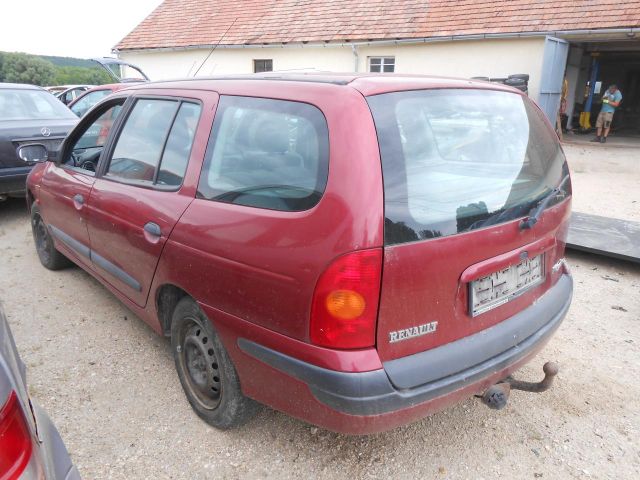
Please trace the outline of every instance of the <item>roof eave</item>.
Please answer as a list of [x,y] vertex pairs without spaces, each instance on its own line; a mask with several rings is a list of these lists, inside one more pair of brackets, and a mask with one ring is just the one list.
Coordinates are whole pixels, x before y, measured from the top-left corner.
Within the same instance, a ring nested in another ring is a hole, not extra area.
[[245,49],[268,48],[323,48],[353,46],[373,46],[404,45],[439,42],[465,41],[489,39],[504,39],[542,37],[550,36],[567,39],[574,37],[586,37],[614,35],[626,35],[633,38],[640,33],[640,27],[623,27],[625,28],[560,30],[546,31],[518,32],[473,34],[396,39],[382,39],[343,41],[306,42],[287,42],[252,44],[209,44],[181,46],[138,48],[113,48],[111,53],[123,53],[154,52],[210,49],[214,48],[221,49]]

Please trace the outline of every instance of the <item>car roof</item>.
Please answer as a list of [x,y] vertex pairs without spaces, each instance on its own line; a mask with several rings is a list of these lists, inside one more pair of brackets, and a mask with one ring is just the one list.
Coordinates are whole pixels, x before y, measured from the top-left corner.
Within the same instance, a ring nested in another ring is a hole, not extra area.
[[102,90],[106,90],[106,89],[114,91],[120,90],[120,89],[129,87],[133,85],[133,83],[113,83],[111,84],[106,84],[94,86],[87,91],[87,93],[89,92]]
[[272,72],[256,74],[236,75],[228,75],[172,80],[157,81],[139,84],[132,88],[136,90],[160,88],[208,90],[215,90],[218,85],[232,81],[236,85],[240,82],[250,82],[263,81],[274,86],[287,82],[305,83],[311,88],[323,89],[329,86],[348,86],[356,89],[366,96],[396,91],[426,89],[459,88],[468,88],[490,90],[495,90],[522,93],[518,90],[504,85],[487,82],[479,80],[421,75],[400,74],[362,73],[345,73],[317,72]]
[[82,87],[91,86],[93,85],[83,84],[70,84],[66,85],[59,85],[44,87],[47,88],[51,88],[68,89]]
[[16,90],[14,89],[29,90],[41,90],[46,91],[41,87],[34,85],[27,84],[5,83],[0,83],[0,89],[11,89]]

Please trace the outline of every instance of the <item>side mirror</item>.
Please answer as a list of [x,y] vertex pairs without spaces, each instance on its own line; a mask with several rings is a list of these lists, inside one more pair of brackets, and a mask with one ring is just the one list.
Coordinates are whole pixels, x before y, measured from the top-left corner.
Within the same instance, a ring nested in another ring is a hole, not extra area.
[[19,146],[17,150],[17,154],[20,159],[28,163],[43,162],[49,160],[49,153],[46,147],[41,144],[34,143],[32,144],[27,144]]

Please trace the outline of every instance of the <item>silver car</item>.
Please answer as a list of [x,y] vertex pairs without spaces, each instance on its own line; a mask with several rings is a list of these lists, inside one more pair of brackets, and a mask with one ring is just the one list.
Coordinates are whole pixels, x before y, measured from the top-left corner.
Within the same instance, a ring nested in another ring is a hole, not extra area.
[[26,383],[26,368],[20,358],[2,307],[0,305],[0,478],[15,480],[46,479],[65,480],[80,479],[79,473],[70,458],[66,448],[56,428],[46,413],[29,398]]

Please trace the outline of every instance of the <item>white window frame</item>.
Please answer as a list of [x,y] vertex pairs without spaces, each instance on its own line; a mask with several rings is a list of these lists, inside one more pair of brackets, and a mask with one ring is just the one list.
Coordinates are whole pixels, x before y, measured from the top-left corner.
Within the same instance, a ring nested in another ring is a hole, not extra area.
[[[372,56],[368,58],[368,72],[375,73],[384,73],[384,66],[392,66],[393,68],[392,72],[385,72],[387,73],[391,73],[395,72],[395,56]],[[380,62],[378,66],[376,63],[375,67],[379,67],[380,70],[372,70],[372,59]]]

